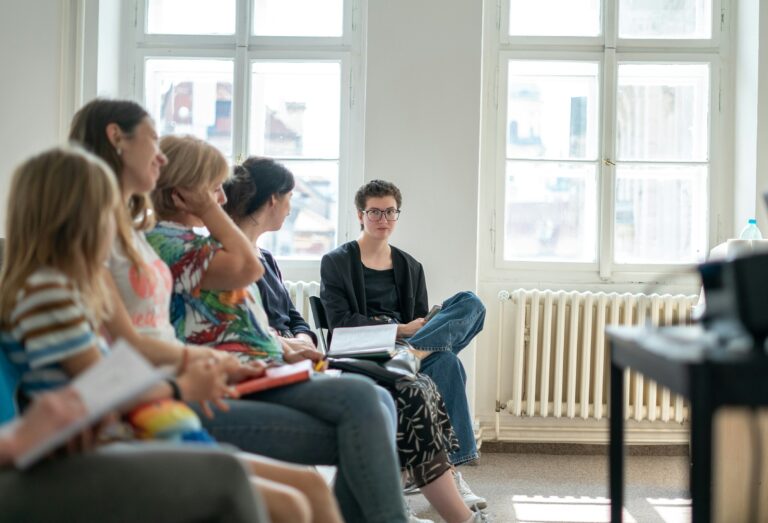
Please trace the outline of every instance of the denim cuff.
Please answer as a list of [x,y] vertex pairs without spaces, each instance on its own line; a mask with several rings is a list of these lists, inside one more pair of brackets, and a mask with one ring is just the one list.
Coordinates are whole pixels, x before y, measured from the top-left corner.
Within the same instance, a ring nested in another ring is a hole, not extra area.
[[476,451],[474,453],[456,458],[452,456],[450,458],[451,464],[455,466],[459,466],[479,459],[479,455]]

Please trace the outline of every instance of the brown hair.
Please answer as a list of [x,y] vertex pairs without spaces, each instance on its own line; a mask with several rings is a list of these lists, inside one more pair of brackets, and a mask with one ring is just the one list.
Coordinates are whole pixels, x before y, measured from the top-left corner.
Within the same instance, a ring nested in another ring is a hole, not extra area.
[[[84,106],[74,115],[70,129],[70,139],[101,158],[109,166],[119,182],[124,167],[122,158],[108,138],[106,131],[107,126],[113,123],[119,126],[122,132],[130,136],[144,119],[149,117],[147,111],[135,101],[122,100],[95,99]],[[135,267],[141,267],[141,258],[133,243],[130,229],[146,230],[155,226],[151,203],[148,194],[133,194],[127,206],[123,206],[124,212],[130,218],[126,220],[118,220],[117,238],[124,252]]]

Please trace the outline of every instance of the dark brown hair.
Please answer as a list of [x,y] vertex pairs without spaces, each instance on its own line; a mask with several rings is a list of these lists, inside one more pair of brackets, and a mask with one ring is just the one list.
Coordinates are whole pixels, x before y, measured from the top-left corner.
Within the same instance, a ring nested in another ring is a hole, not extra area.
[[402,202],[402,196],[400,191],[393,183],[382,180],[372,180],[359,188],[355,195],[355,202],[356,208],[360,211],[364,211],[367,203],[368,198],[372,198],[390,196],[394,197],[398,209],[400,209]]
[[295,180],[293,175],[287,168],[270,158],[260,157],[250,157],[234,168],[234,175],[227,180],[223,186],[227,199],[224,209],[235,221],[241,220],[257,211],[268,202],[273,195],[285,195],[295,188]]

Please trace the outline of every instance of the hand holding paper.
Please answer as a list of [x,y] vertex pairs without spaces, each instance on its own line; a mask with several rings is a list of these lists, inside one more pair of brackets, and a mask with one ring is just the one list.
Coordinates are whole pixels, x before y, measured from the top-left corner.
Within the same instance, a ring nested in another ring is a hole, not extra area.
[[70,386],[65,389],[43,395],[35,401],[26,415],[1,429],[6,436],[10,435],[13,442],[12,459],[18,468],[26,468],[65,443],[76,435],[94,424],[109,412],[120,408],[148,390],[162,379],[166,374],[154,368],[135,351],[123,341],[118,341],[113,347],[111,354],[73,380]]

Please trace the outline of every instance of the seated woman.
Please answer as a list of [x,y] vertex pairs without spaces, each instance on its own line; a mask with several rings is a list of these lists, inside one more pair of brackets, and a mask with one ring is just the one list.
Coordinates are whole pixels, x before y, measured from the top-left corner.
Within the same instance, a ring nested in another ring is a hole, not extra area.
[[[206,345],[235,354],[245,361],[268,358],[278,361],[297,361],[305,356],[321,358],[315,351],[283,351],[279,341],[271,335],[255,283],[246,286],[221,260],[226,257],[217,238],[223,234],[242,234],[230,220],[228,229],[217,231],[215,238],[206,226],[212,214],[223,213],[220,204],[226,200],[221,186],[228,173],[225,160],[215,147],[193,137],[165,136],[159,144],[169,163],[162,169],[152,198],[159,222],[146,239],[170,269],[173,279],[170,318],[179,340]],[[229,416],[229,424],[219,422],[211,428],[213,435],[231,443],[249,445],[248,439],[257,439],[269,448],[272,457],[310,464],[338,464],[339,472],[334,486],[345,521],[378,522],[406,521],[395,458],[394,439],[394,421],[389,421],[381,403],[394,410],[390,397],[380,397],[370,381],[353,376],[331,379],[320,376],[310,381],[261,392],[240,403],[263,403],[281,407],[294,424],[291,428],[283,422],[273,426],[266,420],[228,413],[216,418]],[[217,167],[210,170],[211,158],[215,158]]]
[[[345,243],[324,256],[321,263],[321,298],[331,328],[392,323],[398,323],[398,336],[407,339],[413,347],[426,352],[420,371],[433,379],[444,399],[451,422],[459,441],[459,450],[451,455],[451,463],[459,465],[476,460],[478,456],[465,388],[467,375],[457,355],[483,327],[486,308],[472,292],[461,292],[443,302],[441,311],[427,323],[424,318],[428,314],[429,306],[423,266],[411,256],[390,244],[389,239],[395,229],[402,204],[401,192],[393,183],[374,179],[360,188],[354,196],[361,233],[357,240]],[[472,493],[460,473],[455,473],[456,482],[467,504],[485,507],[486,500]]]
[[[282,343],[297,350],[305,348],[316,350],[316,338],[293,305],[283,283],[277,262],[270,252],[256,245],[262,234],[280,230],[291,209],[290,201],[295,183],[292,173],[272,159],[254,157],[246,160],[242,165],[235,167],[234,174],[224,185],[227,201],[224,208],[250,240],[255,252],[259,253],[266,272],[257,284],[270,324],[280,335]],[[446,521],[464,521],[472,515],[463,503],[451,476],[448,454],[457,444],[442,402],[433,382],[426,376],[420,374],[415,382],[404,382],[389,388],[398,408],[398,426],[397,439],[400,461],[407,483],[418,487]]]

